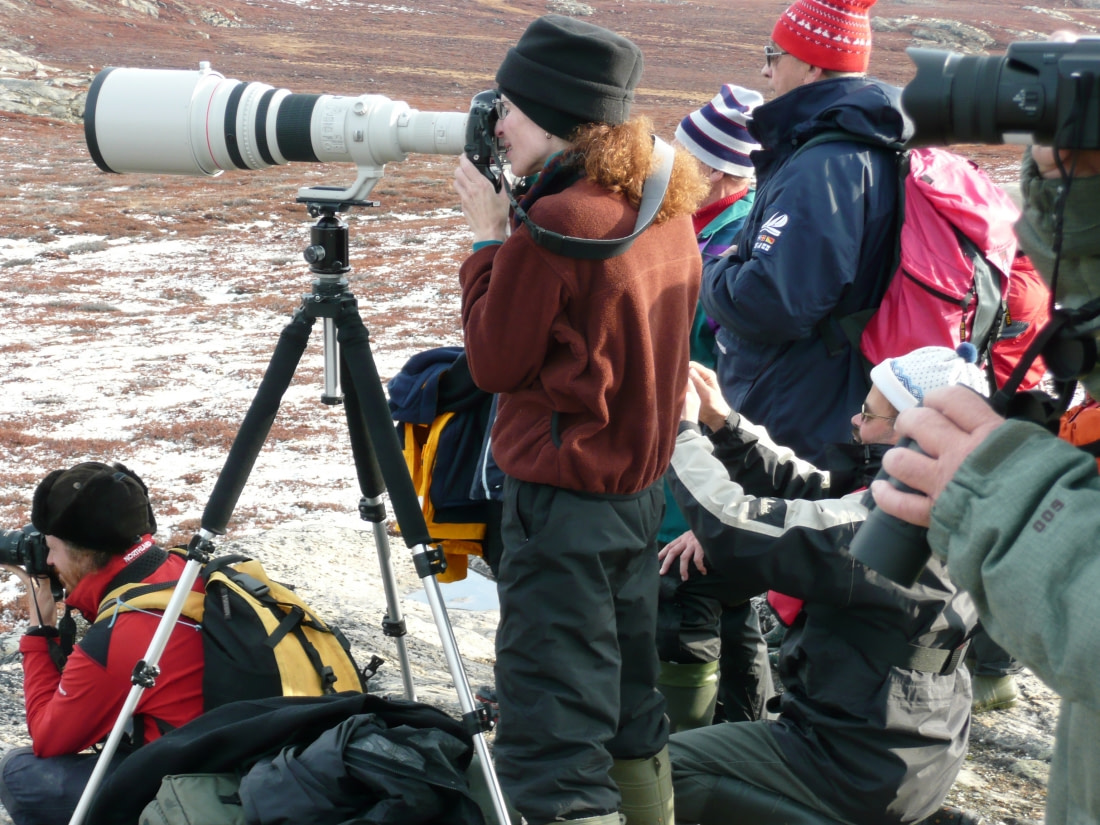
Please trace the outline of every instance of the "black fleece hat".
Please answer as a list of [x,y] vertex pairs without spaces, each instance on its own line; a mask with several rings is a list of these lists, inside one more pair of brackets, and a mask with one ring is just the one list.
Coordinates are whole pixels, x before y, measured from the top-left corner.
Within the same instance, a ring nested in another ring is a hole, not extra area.
[[143,534],[156,532],[156,524],[145,485],[137,475],[120,463],[84,462],[66,470],[55,470],[38,484],[33,497],[31,520],[35,528],[45,535],[55,536],[80,548],[111,553],[122,553],[134,545]]
[[620,124],[628,120],[635,89],[640,79],[643,67],[643,54],[633,42],[607,29],[563,15],[545,15],[532,22],[515,46],[509,50],[496,75],[498,87],[524,114],[549,133],[567,139],[577,126],[588,123]]

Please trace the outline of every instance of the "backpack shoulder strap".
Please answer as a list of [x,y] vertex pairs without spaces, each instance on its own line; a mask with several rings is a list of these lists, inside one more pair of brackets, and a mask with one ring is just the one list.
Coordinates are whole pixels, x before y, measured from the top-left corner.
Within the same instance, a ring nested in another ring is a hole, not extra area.
[[[117,575],[108,586],[97,610],[96,622],[121,613],[136,610],[165,610],[178,580],[147,583],[143,581],[154,571],[161,566],[173,555],[185,555],[182,551],[175,549],[168,551],[154,545],[145,555],[153,563],[131,564]],[[201,622],[203,614],[203,594],[192,591],[188,596],[181,613],[196,622]]]
[[[831,357],[838,355],[846,344],[859,353],[859,345],[862,334],[882,299],[889,281],[900,264],[901,251],[900,232],[895,231],[893,249],[888,263],[879,275],[875,288],[876,299],[874,306],[854,312],[845,312],[841,310],[842,299],[829,315],[822,319],[817,326],[817,331]],[[792,158],[817,145],[838,142],[851,142],[895,153],[897,160],[897,178],[898,182],[896,227],[900,227],[905,213],[905,179],[909,173],[909,156],[902,142],[884,143],[868,136],[856,135],[840,130],[828,130],[815,135],[797,148]],[[865,363],[865,373],[869,374],[872,364]]]
[[839,129],[833,129],[818,133],[797,147],[792,157],[796,156],[815,146],[826,143],[848,142],[860,144],[870,147],[901,153],[905,152],[905,145],[901,142],[885,142],[866,135],[858,135]]

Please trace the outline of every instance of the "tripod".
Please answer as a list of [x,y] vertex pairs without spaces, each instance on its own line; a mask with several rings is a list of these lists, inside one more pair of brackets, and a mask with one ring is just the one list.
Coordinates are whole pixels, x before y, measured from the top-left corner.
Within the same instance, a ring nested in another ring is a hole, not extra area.
[[304,257],[317,277],[281,334],[263,378],[235,438],[203,513],[201,530],[191,539],[187,562],[144,659],[135,667],[131,690],[69,824],[80,825],[144,690],[153,685],[159,673],[158,662],[190,590],[213,549],[212,538],[226,533],[226,527],[303,354],[316,319],[324,319],[324,403],[340,404],[339,386],[345,390],[343,400],[355,467],[362,496],[359,505],[361,518],[372,523],[388,608],[382,631],[396,640],[406,698],[416,699],[404,638],[405,628],[391,564],[382,495],[388,488],[395,516],[425,590],[462,711],[462,720],[472,737],[500,825],[511,823],[483,734],[492,727],[487,708],[475,704],[435,573],[443,571],[443,551],[433,546],[412,480],[408,472],[370,347],[368,333],[344,275],[349,269],[348,227],[337,214],[363,202],[307,201],[307,209],[317,219]]

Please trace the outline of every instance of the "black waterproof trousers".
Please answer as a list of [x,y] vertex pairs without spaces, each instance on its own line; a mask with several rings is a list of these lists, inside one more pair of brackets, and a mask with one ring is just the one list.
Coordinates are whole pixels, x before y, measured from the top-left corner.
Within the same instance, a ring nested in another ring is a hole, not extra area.
[[502,788],[513,806],[533,825],[617,811],[621,796],[608,774],[614,759],[649,758],[665,746],[669,734],[663,698],[656,688],[659,669],[655,641],[658,577],[656,534],[665,504],[660,483],[630,497],[592,495],[507,479],[502,529],[504,548],[498,583],[501,617],[497,634],[496,683],[500,714],[493,755]]
[[679,664],[699,664],[720,661],[718,696],[722,720],[733,722],[766,719],[766,704],[773,692],[773,683],[766,642],[763,638],[756,610],[751,601],[732,601],[726,596],[730,591],[727,581],[720,571],[710,569],[705,577],[692,566],[688,581],[681,581],[678,564],[674,566],[661,578],[657,637],[658,653],[661,661]]

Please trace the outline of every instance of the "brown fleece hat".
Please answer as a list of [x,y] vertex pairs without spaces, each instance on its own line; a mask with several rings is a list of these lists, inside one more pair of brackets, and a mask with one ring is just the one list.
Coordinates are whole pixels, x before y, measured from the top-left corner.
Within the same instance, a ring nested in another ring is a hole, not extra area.
[[80,548],[109,553],[122,553],[134,545],[142,535],[155,532],[156,524],[145,485],[137,475],[120,463],[84,462],[66,470],[55,470],[40,482],[33,495],[31,519],[35,528],[45,535],[55,536]]

